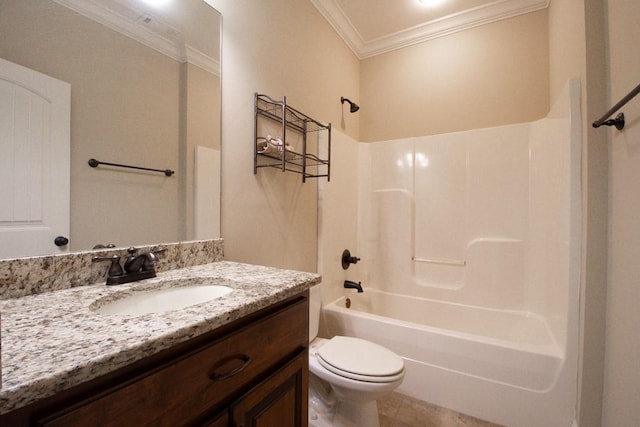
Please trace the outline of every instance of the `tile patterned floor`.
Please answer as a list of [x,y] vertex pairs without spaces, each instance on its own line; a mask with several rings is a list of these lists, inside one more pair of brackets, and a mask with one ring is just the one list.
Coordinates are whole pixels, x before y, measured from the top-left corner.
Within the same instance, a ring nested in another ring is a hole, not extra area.
[[394,393],[388,397],[378,400],[378,409],[380,421],[380,427],[501,427],[498,425],[485,421],[425,402],[398,393]]

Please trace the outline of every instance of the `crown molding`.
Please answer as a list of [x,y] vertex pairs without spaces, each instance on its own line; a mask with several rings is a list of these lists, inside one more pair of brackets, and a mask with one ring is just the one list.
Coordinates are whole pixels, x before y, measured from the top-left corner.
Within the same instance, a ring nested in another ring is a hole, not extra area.
[[341,37],[356,55],[362,60],[361,53],[364,49],[364,40],[351,21],[335,0],[310,0],[315,7]]
[[341,8],[335,0],[309,0],[343,39],[359,59],[364,59],[436,38],[479,26],[547,8],[551,0],[500,0],[481,6],[446,16],[400,31],[374,39],[365,41]]
[[149,28],[144,22],[145,18],[151,17],[147,14],[139,14],[136,19],[125,16],[104,6],[93,0],[53,0],[53,1],[78,13],[115,31],[139,42],[181,63],[190,62],[216,75],[220,76],[220,65],[219,61],[188,45],[184,45],[181,32],[153,17],[153,27],[155,31]]
[[185,49],[185,54],[181,62],[187,62],[197,66],[208,72],[217,76],[220,76],[221,70],[221,66],[220,61],[215,59],[192,47],[186,44]]

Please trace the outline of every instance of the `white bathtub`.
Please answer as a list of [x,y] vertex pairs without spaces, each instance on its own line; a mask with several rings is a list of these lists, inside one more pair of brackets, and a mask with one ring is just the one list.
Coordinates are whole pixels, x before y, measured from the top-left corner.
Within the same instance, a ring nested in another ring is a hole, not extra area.
[[350,308],[346,308],[346,297],[342,297],[323,308],[324,321],[330,335],[356,336],[384,345],[404,358],[407,369],[406,379],[399,391],[422,400],[505,425],[522,426],[561,426],[566,424],[558,420],[571,419],[573,409],[557,399],[554,389],[564,364],[563,352],[554,339],[544,318],[529,313],[495,310],[406,296],[367,289],[364,294],[349,294]]

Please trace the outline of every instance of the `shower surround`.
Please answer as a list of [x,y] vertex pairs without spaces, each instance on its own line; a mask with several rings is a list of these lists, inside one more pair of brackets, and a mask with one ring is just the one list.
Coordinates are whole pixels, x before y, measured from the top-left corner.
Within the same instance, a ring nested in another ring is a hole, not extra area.
[[578,346],[579,284],[581,233],[581,201],[580,178],[581,147],[580,82],[570,81],[546,118],[537,122],[359,145],[358,211],[359,215],[357,251],[362,258],[359,273],[365,287],[365,295],[358,296],[345,291],[353,306],[346,310],[343,297],[324,307],[325,321],[329,333],[359,336],[383,344],[405,358],[408,374],[399,391],[422,400],[505,425],[530,426],[569,426],[575,417]]

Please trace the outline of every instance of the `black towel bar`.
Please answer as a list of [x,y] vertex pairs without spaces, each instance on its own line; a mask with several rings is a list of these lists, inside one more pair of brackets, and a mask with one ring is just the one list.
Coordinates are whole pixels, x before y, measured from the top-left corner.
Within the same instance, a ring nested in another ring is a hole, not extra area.
[[172,176],[175,172],[173,170],[167,169],[161,170],[163,169],[155,169],[143,167],[127,165],[120,164],[107,162],[103,162],[92,158],[88,162],[89,166],[94,168],[100,165],[105,165],[125,168],[129,168],[133,169],[150,171],[162,173],[168,177]]
[[593,128],[597,128],[603,125],[610,126],[615,126],[619,130],[623,130],[625,123],[625,118],[624,113],[620,113],[613,119],[606,120],[618,110],[633,98],[640,92],[640,84],[630,92],[617,103],[609,110],[599,119],[592,124]]

